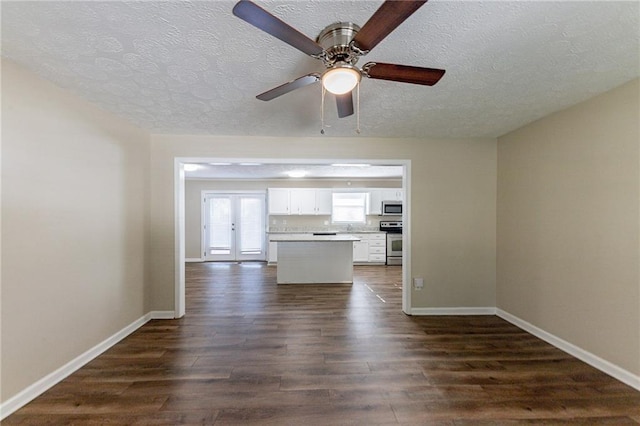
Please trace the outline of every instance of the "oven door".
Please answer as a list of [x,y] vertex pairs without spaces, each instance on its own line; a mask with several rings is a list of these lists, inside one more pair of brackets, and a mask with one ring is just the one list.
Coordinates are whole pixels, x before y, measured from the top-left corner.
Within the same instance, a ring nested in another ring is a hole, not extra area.
[[387,265],[402,265],[402,234],[397,233],[387,233]]

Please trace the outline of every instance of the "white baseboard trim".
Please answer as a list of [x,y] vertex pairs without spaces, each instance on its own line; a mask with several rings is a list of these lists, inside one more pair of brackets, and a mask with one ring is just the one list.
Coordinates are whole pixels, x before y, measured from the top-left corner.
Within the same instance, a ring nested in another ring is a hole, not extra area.
[[640,391],[640,376],[634,374],[581,348],[570,343],[546,331],[541,329],[530,323],[500,309],[496,309],[496,315],[505,320],[560,349],[565,352],[577,358],[620,381]]
[[175,316],[174,311],[151,311],[133,322],[114,334],[61,367],[37,381],[7,400],[0,404],[0,420],[4,419],[43,393],[79,369],[129,335],[146,323],[152,319],[173,319]]
[[496,308],[492,307],[448,307],[446,308],[411,308],[410,313],[411,315],[434,316],[443,315],[441,316],[452,315],[496,315]]
[[174,319],[176,318],[175,313],[174,311],[151,311],[146,315],[149,316],[149,317],[147,321],[151,319]]
[[200,258],[185,258],[185,262],[189,263],[190,262],[204,262],[204,259]]

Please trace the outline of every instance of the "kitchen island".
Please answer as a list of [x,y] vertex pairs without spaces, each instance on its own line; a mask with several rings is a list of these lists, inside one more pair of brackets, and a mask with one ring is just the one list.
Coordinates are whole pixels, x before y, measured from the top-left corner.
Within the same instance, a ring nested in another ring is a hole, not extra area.
[[270,235],[269,242],[277,242],[278,247],[277,284],[316,284],[353,283],[353,242],[361,239],[348,234],[326,235],[298,234],[290,234],[288,235]]

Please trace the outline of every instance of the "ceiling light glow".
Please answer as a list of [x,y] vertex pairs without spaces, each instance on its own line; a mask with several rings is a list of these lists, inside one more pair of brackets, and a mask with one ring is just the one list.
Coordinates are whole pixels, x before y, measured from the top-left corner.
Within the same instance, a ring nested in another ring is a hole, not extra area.
[[287,175],[292,178],[300,178],[305,177],[308,173],[307,171],[303,170],[294,170],[286,172]]
[[334,94],[339,95],[351,92],[359,82],[361,78],[360,72],[353,66],[346,64],[342,64],[328,70],[322,75],[322,84],[326,90]]

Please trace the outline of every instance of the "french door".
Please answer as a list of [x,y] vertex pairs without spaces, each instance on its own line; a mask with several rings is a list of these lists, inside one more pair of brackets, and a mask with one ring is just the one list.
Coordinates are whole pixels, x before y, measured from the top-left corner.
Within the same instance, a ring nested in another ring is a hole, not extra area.
[[265,193],[249,193],[245,194],[237,193],[206,193],[204,197],[204,207],[203,211],[204,221],[203,231],[204,259],[210,261],[266,260],[266,246],[265,239],[266,235],[265,218]]

